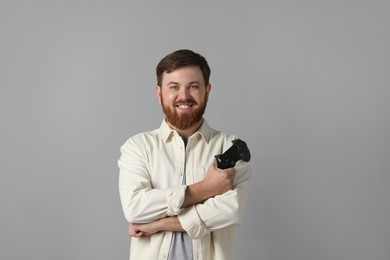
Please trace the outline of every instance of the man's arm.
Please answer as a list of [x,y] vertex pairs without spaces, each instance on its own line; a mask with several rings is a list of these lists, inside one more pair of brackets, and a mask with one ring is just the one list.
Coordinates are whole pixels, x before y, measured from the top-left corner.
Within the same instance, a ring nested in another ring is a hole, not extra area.
[[176,215],[171,217],[168,217],[160,219],[150,223],[142,224],[134,224],[130,223],[128,226],[128,235],[133,237],[150,236],[158,232],[163,231],[172,231],[181,232],[185,231],[182,227]]
[[204,201],[217,195],[221,195],[229,190],[233,189],[235,174],[235,169],[231,168],[223,170],[217,168],[215,164],[209,166],[205,179],[197,183],[188,186],[185,192],[185,196],[184,201],[181,207],[186,208],[192,205],[204,202]]
[[[122,207],[126,218],[129,223],[147,223],[169,216],[173,216],[179,214],[182,209],[180,207],[184,199],[186,186],[180,185],[162,188],[152,184],[152,177],[150,171],[149,165],[147,165],[148,159],[148,151],[145,149],[143,136],[135,136],[126,141],[121,148],[121,155],[118,161],[118,165],[120,169],[119,176],[119,190]],[[159,183],[166,180],[157,180]],[[156,177],[162,179],[161,175]]]

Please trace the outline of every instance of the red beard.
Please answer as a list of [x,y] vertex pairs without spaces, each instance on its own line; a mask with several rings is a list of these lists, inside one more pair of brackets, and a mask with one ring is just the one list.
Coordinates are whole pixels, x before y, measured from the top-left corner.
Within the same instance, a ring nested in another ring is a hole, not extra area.
[[[207,98],[205,98],[204,102],[203,102],[195,109],[194,109],[192,113],[184,113],[178,114],[176,110],[173,108],[169,106],[164,104],[164,101],[162,100],[162,107],[164,114],[165,112],[167,122],[173,127],[176,129],[181,130],[185,130],[189,128],[199,122],[202,118],[205,111],[207,102]],[[191,103],[195,105],[198,104],[193,100],[187,100],[183,101],[180,101],[176,102],[175,107],[177,103]]]

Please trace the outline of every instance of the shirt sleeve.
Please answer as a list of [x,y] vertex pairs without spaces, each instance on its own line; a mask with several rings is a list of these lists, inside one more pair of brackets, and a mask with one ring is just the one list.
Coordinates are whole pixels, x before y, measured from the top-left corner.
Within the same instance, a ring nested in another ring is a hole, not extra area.
[[150,175],[148,170],[146,154],[134,139],[129,139],[121,148],[121,155],[118,164],[120,170],[119,175],[119,190],[122,207],[126,218],[129,223],[148,223],[164,217],[177,215],[182,211],[181,206],[184,200],[186,185],[181,185],[164,189],[153,189]]
[[225,228],[239,225],[242,219],[248,195],[249,183],[251,172],[249,163],[237,163],[236,170],[235,188],[221,195],[216,196],[207,200],[202,204],[198,204],[190,207],[178,215],[179,220],[183,228],[184,228],[191,238],[198,239],[213,231]]

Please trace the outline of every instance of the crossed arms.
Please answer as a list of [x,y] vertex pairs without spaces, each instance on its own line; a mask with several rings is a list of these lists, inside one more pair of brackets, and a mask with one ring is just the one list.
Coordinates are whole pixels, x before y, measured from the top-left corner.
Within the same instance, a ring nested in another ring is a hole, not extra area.
[[[208,171],[204,179],[197,183],[187,186],[184,201],[181,207],[186,208],[192,205],[204,202],[204,201],[217,195],[220,195],[228,191],[233,189],[235,175],[236,171],[233,167],[225,170],[218,169],[214,163],[208,169]],[[149,236],[161,231],[185,231],[182,226],[177,216],[172,216],[159,219],[149,223],[139,224],[130,223],[128,227],[128,235],[134,237]]]
[[[223,170],[219,169],[213,164],[208,167],[205,177],[200,181],[188,186],[183,185],[167,188],[161,188],[168,186],[166,178],[162,177],[162,172],[157,176],[150,176],[148,167],[145,163],[145,154],[134,145],[128,145],[122,148],[122,154],[118,163],[120,170],[119,186],[122,205],[127,220],[129,224],[128,235],[136,237],[149,236],[161,231],[186,231],[192,239],[200,238],[212,231],[239,224],[247,196],[247,188],[250,176],[249,165],[244,162],[241,166],[237,163],[236,167]],[[159,187],[152,186],[152,178],[161,178],[158,182],[166,182]]]

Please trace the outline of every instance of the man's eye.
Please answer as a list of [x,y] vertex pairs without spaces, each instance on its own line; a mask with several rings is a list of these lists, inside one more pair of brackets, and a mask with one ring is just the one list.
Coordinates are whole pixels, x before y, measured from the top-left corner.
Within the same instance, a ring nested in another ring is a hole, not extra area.
[[170,89],[174,90],[178,90],[179,88],[179,86],[173,85],[169,87],[171,88]]
[[191,88],[198,89],[200,87],[197,85],[191,85]]

